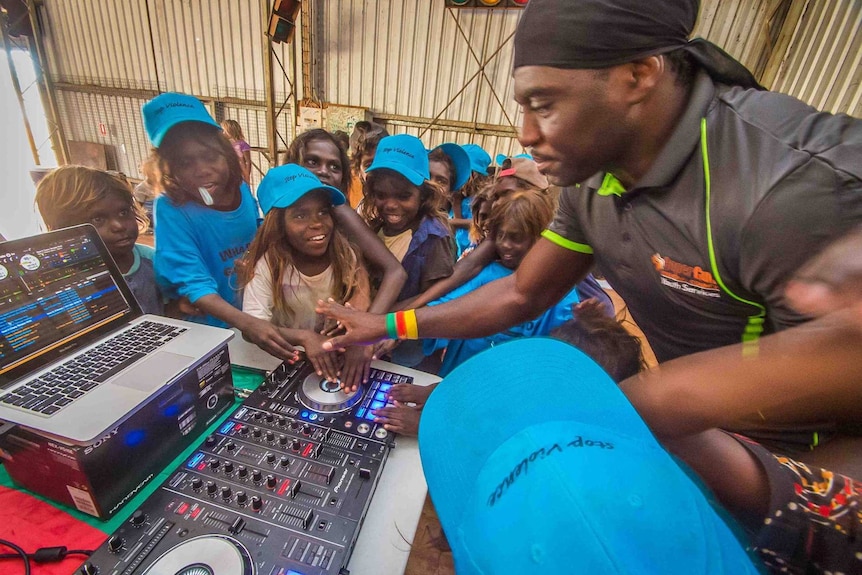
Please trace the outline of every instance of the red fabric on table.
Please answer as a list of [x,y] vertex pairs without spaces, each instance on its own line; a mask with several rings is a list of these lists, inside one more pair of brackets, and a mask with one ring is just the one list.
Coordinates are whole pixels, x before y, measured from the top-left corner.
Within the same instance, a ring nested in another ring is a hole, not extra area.
[[[38,548],[64,546],[70,549],[94,550],[106,540],[107,535],[101,531],[42,501],[22,492],[0,486],[0,539],[8,540],[22,548],[27,553],[34,553]],[[72,555],[60,562],[39,564],[31,561],[32,575],[72,575],[87,559],[82,555]],[[24,572],[22,559],[2,559],[0,563],[0,573],[12,575]],[[11,548],[0,546],[0,553],[15,553]]]

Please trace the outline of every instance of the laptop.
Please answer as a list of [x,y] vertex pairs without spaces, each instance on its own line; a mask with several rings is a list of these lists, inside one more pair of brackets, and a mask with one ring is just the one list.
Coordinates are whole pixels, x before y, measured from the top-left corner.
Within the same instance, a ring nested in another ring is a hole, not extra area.
[[93,225],[86,224],[0,244],[0,419],[76,444],[87,445],[129,417],[136,409],[233,337],[233,331],[143,313]]

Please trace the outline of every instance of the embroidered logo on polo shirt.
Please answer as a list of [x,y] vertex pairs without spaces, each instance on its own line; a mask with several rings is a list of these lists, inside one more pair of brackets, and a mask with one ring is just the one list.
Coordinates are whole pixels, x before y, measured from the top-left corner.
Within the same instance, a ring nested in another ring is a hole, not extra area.
[[720,289],[711,272],[699,266],[693,266],[681,263],[655,252],[651,258],[651,262],[659,274],[662,285],[687,293],[715,298],[720,298]]

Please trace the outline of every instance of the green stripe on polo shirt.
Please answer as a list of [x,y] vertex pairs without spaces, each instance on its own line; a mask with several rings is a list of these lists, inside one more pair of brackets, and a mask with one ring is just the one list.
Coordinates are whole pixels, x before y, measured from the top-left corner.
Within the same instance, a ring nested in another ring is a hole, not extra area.
[[572,241],[550,230],[544,230],[541,235],[546,239],[559,246],[572,251],[587,254],[593,254],[593,249],[588,245]]
[[615,195],[620,197],[627,191],[618,179],[611,173],[607,172],[605,175],[601,186],[596,193],[601,196]]

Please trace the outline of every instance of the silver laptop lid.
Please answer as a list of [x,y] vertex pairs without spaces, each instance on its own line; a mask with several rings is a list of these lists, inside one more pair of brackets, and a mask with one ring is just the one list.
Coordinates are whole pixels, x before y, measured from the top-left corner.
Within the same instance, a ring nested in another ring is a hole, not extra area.
[[143,314],[107,249],[92,225],[86,224],[29,237],[0,243],[0,389],[4,389],[21,378],[95,341]]

